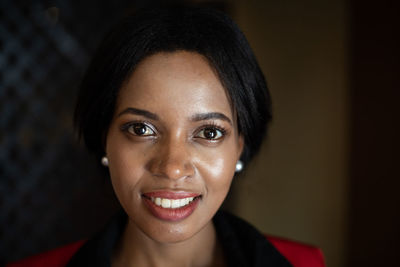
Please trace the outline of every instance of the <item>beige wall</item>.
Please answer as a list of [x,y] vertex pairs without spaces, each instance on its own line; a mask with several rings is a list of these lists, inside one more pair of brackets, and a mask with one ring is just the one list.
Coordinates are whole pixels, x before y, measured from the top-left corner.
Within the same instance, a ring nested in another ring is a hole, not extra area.
[[327,1],[312,0],[292,1],[237,1],[233,2],[233,16],[248,38],[266,76],[273,96],[274,112],[274,119],[268,139],[259,156],[251,165],[244,178],[238,178],[232,192],[235,197],[235,202],[231,204],[234,212],[252,223],[265,232],[318,245],[323,248],[329,267],[344,266],[346,246],[346,220],[348,165],[347,137],[348,133],[348,101],[346,48],[346,7],[344,1],[331,0]]

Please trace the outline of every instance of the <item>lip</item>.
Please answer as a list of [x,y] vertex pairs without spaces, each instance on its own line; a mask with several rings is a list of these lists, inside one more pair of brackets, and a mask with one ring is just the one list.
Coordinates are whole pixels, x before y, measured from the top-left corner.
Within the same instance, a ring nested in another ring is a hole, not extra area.
[[[197,193],[180,191],[179,192],[165,191],[157,191],[153,192],[148,192],[143,194],[142,198],[144,201],[145,205],[151,213],[152,215],[161,220],[166,221],[175,222],[183,220],[190,216],[196,209],[201,198],[201,195]],[[157,197],[162,198],[175,199],[179,199],[191,197],[194,197],[195,199],[187,205],[183,207],[179,208],[164,208],[155,204],[151,200],[151,198],[155,198]]]
[[198,193],[183,191],[154,191],[152,192],[143,193],[143,197],[144,196],[149,198],[154,197],[173,199],[179,199],[191,197],[197,197],[201,195]]

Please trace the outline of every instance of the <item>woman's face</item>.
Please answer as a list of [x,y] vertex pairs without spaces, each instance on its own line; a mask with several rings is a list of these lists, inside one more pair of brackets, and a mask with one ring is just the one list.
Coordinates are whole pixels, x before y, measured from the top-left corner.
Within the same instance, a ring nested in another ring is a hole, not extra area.
[[235,116],[225,91],[217,76],[204,57],[196,53],[181,51],[170,53],[158,53],[147,58],[140,63],[121,89],[117,101],[115,113],[106,138],[106,153],[109,160],[109,169],[114,189],[121,204],[129,217],[129,223],[152,239],[161,242],[178,242],[189,238],[211,223],[211,219],[227,195],[234,173],[236,163],[242,151],[243,139],[238,133]]

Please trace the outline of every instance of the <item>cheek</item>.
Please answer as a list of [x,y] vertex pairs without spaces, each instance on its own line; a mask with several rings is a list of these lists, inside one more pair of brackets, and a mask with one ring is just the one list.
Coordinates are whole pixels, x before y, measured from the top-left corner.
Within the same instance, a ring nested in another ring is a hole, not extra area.
[[134,198],[139,193],[135,190],[140,182],[140,177],[142,177],[143,171],[142,165],[145,165],[141,161],[143,158],[143,154],[140,149],[132,149],[132,146],[129,146],[123,138],[109,138],[109,142],[107,144],[107,155],[109,159],[109,171],[113,187],[120,201],[127,198]]
[[[232,179],[234,175],[236,160],[235,153],[234,149],[224,149],[217,149],[208,153],[203,154],[196,160],[195,164],[204,180],[206,188],[208,193],[216,193],[214,192],[222,193],[223,199],[229,190]],[[217,194],[216,197],[220,198],[220,194]]]

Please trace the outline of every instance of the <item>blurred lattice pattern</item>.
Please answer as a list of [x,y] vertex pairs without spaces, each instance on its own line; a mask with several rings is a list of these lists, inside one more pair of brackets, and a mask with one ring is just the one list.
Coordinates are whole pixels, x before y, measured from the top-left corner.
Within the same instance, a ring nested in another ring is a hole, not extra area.
[[111,213],[115,206],[111,194],[105,189],[107,184],[96,169],[92,160],[76,142],[72,128],[72,116],[77,88],[91,53],[103,34],[126,9],[127,5],[123,6],[123,1],[119,1],[119,6],[111,4],[99,7],[86,2],[57,1],[43,3],[32,1],[0,1],[0,209],[0,263],[30,255],[82,237],[98,228]]

